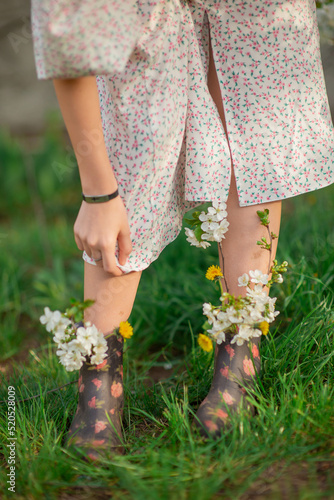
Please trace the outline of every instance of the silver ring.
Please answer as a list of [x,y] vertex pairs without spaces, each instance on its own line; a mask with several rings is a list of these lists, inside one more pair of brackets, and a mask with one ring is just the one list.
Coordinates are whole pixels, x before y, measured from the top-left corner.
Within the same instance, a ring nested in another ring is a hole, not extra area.
[[92,258],[93,261],[96,262],[103,260],[102,259],[102,255],[100,258],[96,259]]

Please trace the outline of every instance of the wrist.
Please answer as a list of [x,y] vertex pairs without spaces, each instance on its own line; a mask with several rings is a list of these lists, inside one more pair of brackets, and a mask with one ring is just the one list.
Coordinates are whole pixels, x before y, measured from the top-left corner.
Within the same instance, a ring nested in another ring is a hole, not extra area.
[[83,200],[88,203],[102,203],[107,202],[119,196],[118,189],[117,189],[111,193],[104,195],[88,196],[83,193],[82,194]]
[[82,185],[82,195],[86,196],[87,197],[97,197],[106,196],[115,192],[118,188],[117,183],[113,184],[107,185],[106,184],[102,185],[97,185],[87,184],[85,187],[83,183]]
[[84,169],[82,167],[80,170],[82,193],[88,196],[95,196],[106,195],[111,193],[115,191],[118,187],[117,181],[114,175],[111,167],[109,163],[106,166],[99,164],[95,166],[97,164],[92,164]]

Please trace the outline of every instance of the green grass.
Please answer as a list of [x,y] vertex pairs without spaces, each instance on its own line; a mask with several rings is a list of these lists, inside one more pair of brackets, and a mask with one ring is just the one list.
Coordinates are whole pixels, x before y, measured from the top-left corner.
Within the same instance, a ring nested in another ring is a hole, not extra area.
[[[208,390],[212,373],[212,354],[198,350],[195,339],[203,324],[202,302],[218,297],[215,288],[202,276],[207,267],[218,262],[215,249],[199,250],[189,246],[183,234],[144,272],[130,321],[134,325],[135,335],[127,344],[125,359],[126,404],[124,414],[124,430],[127,454],[107,460],[96,467],[74,458],[61,445],[76,408],[76,383],[70,384],[53,392],[47,392],[77,379],[77,373],[67,373],[58,362],[54,346],[38,319],[45,306],[63,309],[71,296],[81,297],[83,270],[80,252],[76,249],[72,229],[80,199],[78,175],[67,157],[67,144],[55,119],[44,139],[24,148],[3,134],[0,141],[0,151],[4,181],[0,186],[0,316],[0,365],[3,369],[0,399],[6,399],[8,385],[15,386],[17,400],[39,395],[16,405],[16,498],[21,499],[182,499],[307,499],[334,498],[334,406],[334,312],[333,305],[334,277],[333,187],[284,202],[278,257],[289,261],[291,265],[283,286],[274,290],[281,313],[267,338],[262,341],[262,375],[251,397],[257,409],[257,416],[250,420],[243,414],[234,417],[231,429],[218,441],[203,441],[191,427],[193,415]],[[6,405],[1,404],[0,432],[2,444],[1,498],[11,497],[6,485],[8,469]],[[166,374],[161,383],[147,384],[147,377],[154,369]]]

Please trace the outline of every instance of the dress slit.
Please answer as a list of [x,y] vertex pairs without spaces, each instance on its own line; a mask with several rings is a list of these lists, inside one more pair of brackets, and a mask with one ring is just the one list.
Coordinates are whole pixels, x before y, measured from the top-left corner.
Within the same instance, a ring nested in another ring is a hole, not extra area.
[[[209,57],[208,71],[207,73],[208,89],[217,109],[223,130],[228,146],[230,155],[231,167],[231,171],[229,181],[229,189],[231,184],[232,174],[236,178],[232,151],[229,138],[228,125],[227,125],[222,86],[219,79],[219,75],[217,69],[217,65],[215,61],[214,53],[212,45],[211,27],[210,18],[208,13],[205,9],[204,18],[204,22],[208,22],[208,35]],[[210,75],[215,80],[213,84],[215,88],[213,90],[212,88],[209,81]],[[211,65],[213,65],[212,71],[210,72]],[[212,94],[212,90],[214,94]]]

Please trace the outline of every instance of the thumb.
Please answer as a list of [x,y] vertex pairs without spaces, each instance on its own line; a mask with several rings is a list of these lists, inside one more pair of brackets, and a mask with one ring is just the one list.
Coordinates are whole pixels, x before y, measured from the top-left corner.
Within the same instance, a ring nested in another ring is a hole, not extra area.
[[120,265],[125,265],[126,262],[132,250],[132,244],[130,236],[130,232],[120,232],[118,238],[118,245],[119,251],[118,260]]

